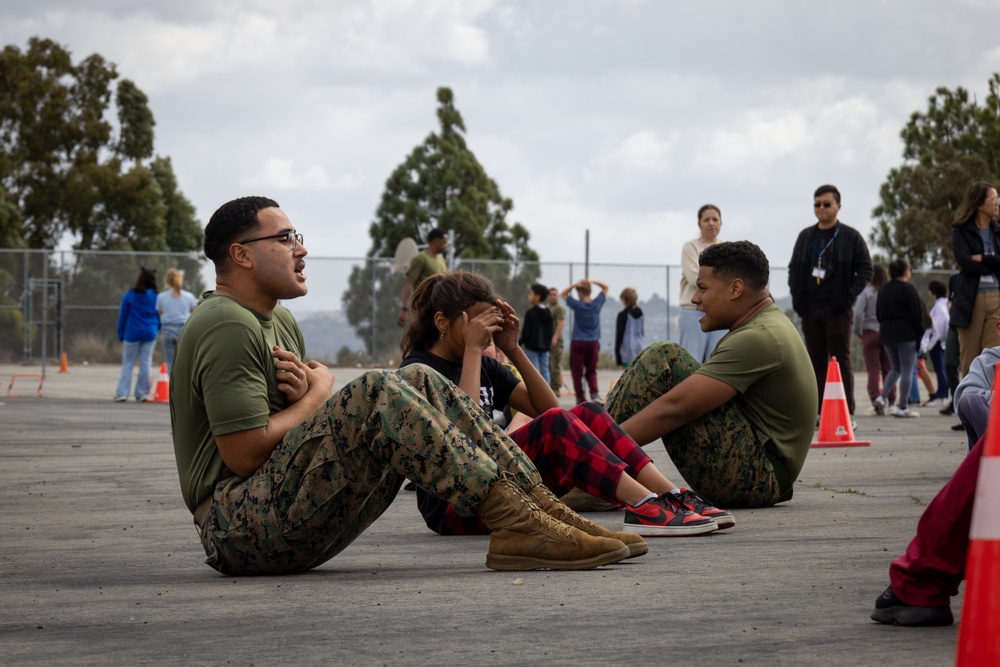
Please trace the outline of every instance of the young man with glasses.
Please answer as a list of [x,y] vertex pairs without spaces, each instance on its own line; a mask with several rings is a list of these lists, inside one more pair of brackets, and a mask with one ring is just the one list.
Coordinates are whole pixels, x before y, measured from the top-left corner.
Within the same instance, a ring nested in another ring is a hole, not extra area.
[[800,317],[806,347],[817,379],[818,397],[817,411],[821,410],[828,365],[831,358],[835,356],[840,367],[848,406],[852,419],[855,411],[854,390],[854,376],[850,355],[854,302],[872,276],[873,269],[868,249],[861,233],[838,220],[841,198],[839,190],[834,185],[822,185],[814,192],[814,212],[818,222],[802,230],[795,244],[788,269],[788,280],[794,310]]
[[204,250],[216,267],[216,289],[204,295],[179,336],[170,387],[171,425],[182,496],[198,528],[209,565],[226,575],[281,574],[313,569],[342,551],[388,508],[406,477],[469,516],[479,516],[492,531],[486,563],[491,569],[588,569],[640,554],[551,498],[532,462],[462,391],[428,367],[417,365],[398,371],[368,371],[332,395],[333,378],[325,365],[306,360],[302,333],[291,313],[277,302],[307,294],[303,240],[274,200],[248,196],[222,205],[205,228]]

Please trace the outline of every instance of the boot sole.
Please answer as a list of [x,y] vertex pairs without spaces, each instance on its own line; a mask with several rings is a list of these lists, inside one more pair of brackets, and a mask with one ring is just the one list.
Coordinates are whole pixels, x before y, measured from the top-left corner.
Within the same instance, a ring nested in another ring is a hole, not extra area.
[[694,536],[712,533],[719,529],[718,525],[714,522],[709,524],[686,526],[650,526],[625,524],[624,531],[636,534],[645,537],[677,537]]
[[629,552],[626,558],[627,559],[635,558],[647,554],[649,550],[648,543],[642,542],[644,543],[626,544],[626,548],[628,548]]
[[548,569],[555,570],[584,570],[615,563],[630,557],[630,550],[626,545],[612,552],[607,552],[587,559],[571,560],[555,560],[536,558],[520,555],[487,554],[486,566],[491,569],[503,571],[514,571]]
[[926,626],[949,626],[953,624],[953,615],[950,609],[937,607],[897,606],[882,609],[876,608],[869,618],[880,623],[911,627]]

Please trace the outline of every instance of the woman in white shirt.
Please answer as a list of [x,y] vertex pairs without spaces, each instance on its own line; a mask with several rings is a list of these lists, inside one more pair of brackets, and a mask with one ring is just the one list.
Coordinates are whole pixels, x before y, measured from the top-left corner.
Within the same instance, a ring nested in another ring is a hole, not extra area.
[[722,224],[720,208],[712,204],[705,204],[697,211],[698,225],[701,233],[699,237],[688,242],[683,246],[681,259],[682,273],[680,284],[680,304],[681,310],[679,320],[680,337],[679,342],[699,363],[703,363],[714,350],[719,340],[726,334],[728,330],[705,332],[701,330],[700,322],[702,315],[691,302],[691,298],[696,290],[696,282],[699,269],[699,255],[708,247],[720,242],[719,235]]

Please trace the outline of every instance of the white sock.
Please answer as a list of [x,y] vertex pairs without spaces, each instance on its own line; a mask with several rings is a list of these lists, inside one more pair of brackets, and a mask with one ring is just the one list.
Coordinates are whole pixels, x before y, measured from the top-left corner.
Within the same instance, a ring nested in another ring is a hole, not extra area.
[[676,496],[680,496],[682,490],[678,487],[670,491],[670,493]]
[[651,493],[639,502],[631,507],[639,507],[645,504],[650,501],[654,500],[658,497],[655,493]]

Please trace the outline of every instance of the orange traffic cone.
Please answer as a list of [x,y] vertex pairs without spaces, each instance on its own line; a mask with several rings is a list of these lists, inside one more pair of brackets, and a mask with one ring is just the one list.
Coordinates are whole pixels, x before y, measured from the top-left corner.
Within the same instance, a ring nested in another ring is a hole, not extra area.
[[154,396],[151,402],[160,403],[169,403],[169,377],[166,363],[164,361],[161,365]]
[[[979,471],[969,537],[970,541],[966,565],[965,596],[959,630],[956,667],[974,667],[1000,664],[1000,633],[996,633],[996,623],[1000,615],[1000,598],[996,593],[1000,587],[1000,467],[1000,407],[995,403],[991,409]],[[1000,390],[1000,373],[994,380],[994,393]]]
[[69,373],[68,364],[68,357],[66,352],[62,352],[60,360],[60,368],[59,373]]
[[839,365],[835,357],[831,357],[827,373],[817,440],[811,446],[815,448],[830,447],[870,446],[870,441],[856,441],[852,425]]

